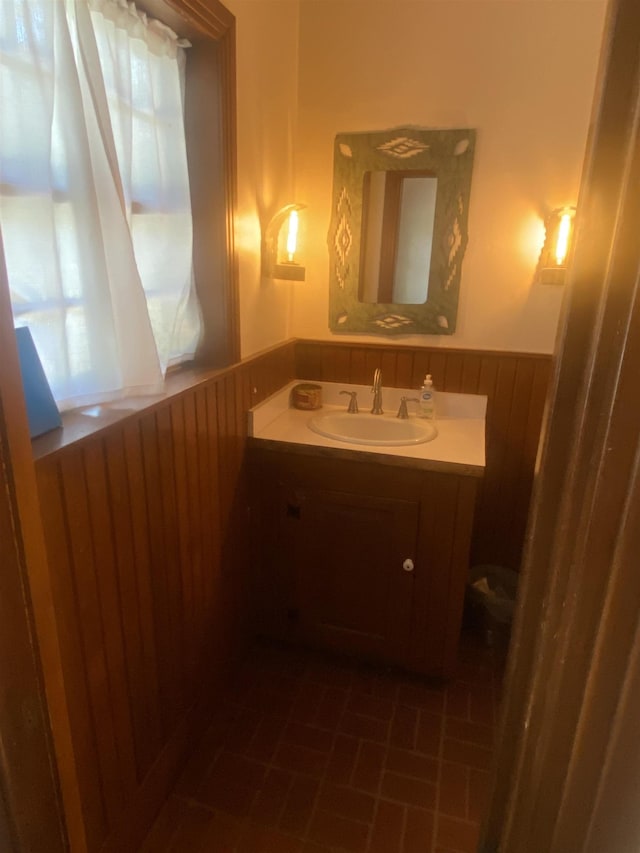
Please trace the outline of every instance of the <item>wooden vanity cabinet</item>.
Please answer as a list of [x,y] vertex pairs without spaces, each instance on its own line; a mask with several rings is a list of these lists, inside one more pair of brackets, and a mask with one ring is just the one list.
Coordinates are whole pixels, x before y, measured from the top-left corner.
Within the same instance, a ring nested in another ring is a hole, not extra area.
[[454,666],[460,629],[478,477],[421,470],[362,459],[340,458],[262,446],[256,441],[251,453],[259,547],[257,551],[257,615],[260,631],[267,636],[341,652],[365,659],[401,666],[413,671],[446,678]]

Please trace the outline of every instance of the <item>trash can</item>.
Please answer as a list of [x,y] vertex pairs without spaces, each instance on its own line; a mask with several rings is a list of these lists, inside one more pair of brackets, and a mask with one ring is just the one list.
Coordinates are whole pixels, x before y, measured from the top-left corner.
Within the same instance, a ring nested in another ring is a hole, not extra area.
[[513,570],[505,567],[492,565],[479,565],[471,568],[466,597],[470,623],[482,636],[487,645],[508,645],[515,606],[518,581],[518,574]]

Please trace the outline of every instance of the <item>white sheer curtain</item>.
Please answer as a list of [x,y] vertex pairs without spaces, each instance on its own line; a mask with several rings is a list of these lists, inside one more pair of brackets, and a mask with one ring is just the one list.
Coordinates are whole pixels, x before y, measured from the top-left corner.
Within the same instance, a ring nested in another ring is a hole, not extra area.
[[30,328],[53,390],[61,408],[159,390],[167,363],[194,352],[199,332],[197,310],[192,295],[191,222],[178,56],[183,52],[171,32],[139,15],[131,4],[109,0],[45,0],[0,0],[0,215],[15,321]]

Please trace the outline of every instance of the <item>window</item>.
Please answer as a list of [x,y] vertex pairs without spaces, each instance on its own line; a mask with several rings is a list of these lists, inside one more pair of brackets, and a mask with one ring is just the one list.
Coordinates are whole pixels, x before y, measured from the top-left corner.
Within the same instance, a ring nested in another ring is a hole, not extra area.
[[137,267],[145,293],[149,315],[162,367],[193,356],[199,333],[199,320],[193,286],[192,255],[192,224],[183,112],[183,100],[186,41],[178,41],[172,31],[155,21],[148,23],[129,7],[123,8],[112,0],[90,0],[91,15],[107,102]]
[[[233,18],[213,1],[212,26],[203,15],[203,29],[195,31],[194,71],[187,79],[187,121],[193,131],[205,131],[205,137],[186,143],[182,116],[184,85],[184,49],[171,31],[156,22],[150,23],[117,0],[4,0],[0,5],[0,108],[1,220],[16,321],[30,324],[58,400],[69,405],[158,388],[166,365],[193,355],[200,328],[193,284],[193,265],[200,276],[206,329],[202,350],[220,365],[237,357],[230,229],[232,170],[233,114],[224,96],[230,79],[228,50]],[[220,97],[189,122],[189,92],[209,85],[209,98],[217,93],[207,72],[216,70]],[[209,150],[219,142],[218,170],[207,157],[217,192],[202,202],[210,182],[200,180],[205,164],[203,145]],[[195,223],[191,223],[189,191],[203,183]],[[187,153],[197,175],[186,176]],[[210,339],[217,330],[222,332],[218,343]]]

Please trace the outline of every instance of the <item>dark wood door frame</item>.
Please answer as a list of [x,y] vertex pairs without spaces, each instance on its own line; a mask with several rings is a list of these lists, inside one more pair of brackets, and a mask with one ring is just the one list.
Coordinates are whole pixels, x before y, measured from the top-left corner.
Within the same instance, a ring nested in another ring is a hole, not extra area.
[[[33,610],[33,595],[43,604],[42,586],[32,594],[31,581],[43,576],[46,561],[29,434],[22,392],[12,316],[4,273],[4,260],[0,241],[0,416],[0,848],[8,853],[60,853],[68,848]],[[55,639],[51,638],[48,644],[49,659],[55,652]]]
[[640,840],[640,814],[635,797],[640,785],[640,757],[637,746],[637,722],[640,716],[640,487],[640,137],[640,7],[636,0],[614,0],[610,8],[580,202],[577,237],[529,524],[521,593],[510,656],[492,800],[481,849],[503,853],[636,853]]

